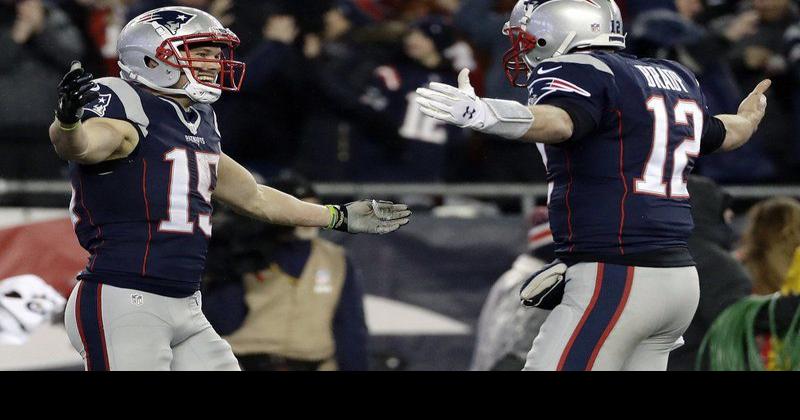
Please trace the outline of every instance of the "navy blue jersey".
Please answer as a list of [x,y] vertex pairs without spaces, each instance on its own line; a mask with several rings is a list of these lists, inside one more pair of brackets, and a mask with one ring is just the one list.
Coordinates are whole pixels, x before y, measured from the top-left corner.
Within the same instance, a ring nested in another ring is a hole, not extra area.
[[187,296],[198,290],[205,263],[208,239],[211,235],[210,216],[212,212],[211,195],[216,183],[217,167],[221,152],[220,137],[214,112],[208,104],[194,104],[187,111],[174,100],[155,95],[140,87],[117,78],[97,79],[100,96],[84,108],[83,120],[100,117],[126,120],[136,128],[139,134],[139,143],[128,157],[92,165],[69,163],[73,194],[70,209],[79,243],[90,253],[88,265],[78,278],[175,297]]
[[[565,109],[582,128],[589,127],[562,144],[538,145],[548,171],[550,221],[559,257],[572,259],[628,263],[632,265],[681,266],[694,264],[687,250],[687,240],[693,228],[686,179],[700,153],[703,130],[710,117],[697,81],[689,71],[675,62],[657,59],[641,59],[625,54],[596,51],[587,53],[570,54],[543,61],[533,72],[529,82],[530,104],[551,105]],[[672,256],[643,262],[635,257],[660,254]]]

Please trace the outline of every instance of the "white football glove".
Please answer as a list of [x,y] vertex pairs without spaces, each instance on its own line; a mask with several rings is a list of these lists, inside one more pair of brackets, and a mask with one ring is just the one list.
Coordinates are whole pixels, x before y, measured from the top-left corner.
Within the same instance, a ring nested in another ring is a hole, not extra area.
[[383,234],[393,232],[409,222],[411,211],[403,204],[397,204],[387,201],[365,199],[341,205],[327,205],[333,211],[331,223],[327,228],[352,233],[362,233]]
[[458,74],[458,88],[437,82],[430,82],[427,88],[418,88],[416,101],[420,106],[421,112],[426,115],[461,127],[467,127],[479,131],[512,139],[519,138],[527,132],[534,120],[532,113],[526,106],[514,101],[478,97],[469,81],[469,70],[465,68]]
[[520,299],[525,306],[532,306],[544,309],[551,310],[560,303],[563,295],[565,282],[565,274],[568,268],[566,264],[557,259],[543,267],[538,272],[534,273],[524,282],[520,291]]

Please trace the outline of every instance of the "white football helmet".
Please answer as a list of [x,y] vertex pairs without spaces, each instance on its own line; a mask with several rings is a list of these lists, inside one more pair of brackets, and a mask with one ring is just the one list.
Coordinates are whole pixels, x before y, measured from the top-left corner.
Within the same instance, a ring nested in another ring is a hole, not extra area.
[[[505,23],[502,32],[510,38],[511,47],[503,57],[507,77],[514,86],[525,87],[528,74],[543,60],[571,52],[576,49],[591,47],[604,47],[618,49],[625,49],[625,38],[620,10],[613,0],[551,0],[547,1],[519,0],[511,12],[509,21]],[[520,83],[520,75],[524,75],[525,79]]]
[[[240,43],[238,37],[211,15],[203,11],[187,7],[165,7],[152,10],[142,14],[133,19],[122,29],[117,45],[121,78],[128,81],[139,83],[157,91],[169,94],[185,95],[197,102],[212,103],[219,98],[223,90],[236,91],[240,89],[245,71],[245,64],[234,60],[234,50]],[[219,66],[219,73],[214,81],[202,80],[198,75],[194,63],[213,62]],[[211,44],[222,48],[221,58],[203,58],[190,56],[190,49],[203,45]],[[183,86],[174,87],[183,72],[189,81]]]

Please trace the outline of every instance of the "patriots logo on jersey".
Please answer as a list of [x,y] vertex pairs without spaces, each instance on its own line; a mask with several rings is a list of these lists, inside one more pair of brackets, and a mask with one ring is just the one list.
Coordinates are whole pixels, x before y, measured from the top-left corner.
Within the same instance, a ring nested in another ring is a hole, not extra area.
[[162,27],[169,31],[172,35],[176,35],[178,30],[185,24],[192,20],[195,16],[194,14],[173,10],[162,10],[142,16],[138,22],[141,23],[149,23],[157,27]]
[[97,99],[95,104],[90,107],[85,107],[84,109],[92,112],[96,114],[100,117],[103,117],[109,104],[111,101],[111,94],[100,94],[98,99]]
[[[546,77],[534,80],[529,87],[529,92],[532,97],[536,97],[536,91],[540,92],[536,101],[537,102],[543,98],[554,92],[569,92],[578,94],[585,97],[591,97],[591,93],[577,85],[561,78],[553,77]],[[541,84],[545,84],[545,86],[541,86]]]

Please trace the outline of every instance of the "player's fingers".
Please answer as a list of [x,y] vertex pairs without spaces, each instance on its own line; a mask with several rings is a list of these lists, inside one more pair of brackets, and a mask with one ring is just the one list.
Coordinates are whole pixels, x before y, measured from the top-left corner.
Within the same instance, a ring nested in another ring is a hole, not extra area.
[[416,91],[417,94],[424,98],[435,101],[441,102],[448,105],[451,105],[457,101],[457,98],[435,91],[425,88],[418,88]]
[[84,105],[91,102],[95,100],[99,97],[99,92],[93,91],[90,90],[81,96],[79,98],[79,103],[83,105]]
[[428,84],[428,89],[442,93],[455,98],[463,97],[465,94],[455,87],[445,84],[436,82],[432,82]]
[[383,223],[379,225],[378,226],[376,230],[378,234],[383,234],[390,233],[397,230],[401,225],[402,224],[395,222],[391,222],[393,223]]
[[439,112],[448,114],[452,111],[452,106],[433,100],[427,98],[417,97],[416,102],[422,107],[431,109]]
[[411,211],[407,210],[407,206],[403,204],[394,204],[390,202],[382,202],[373,200],[372,205],[375,215],[380,219],[386,221],[390,221],[407,217],[411,214]]
[[75,96],[78,97],[91,90],[96,85],[93,83],[88,83],[86,84],[80,85],[80,86],[74,93]]
[[763,94],[768,90],[772,83],[770,79],[766,79],[762,80],[754,89],[752,93]]
[[448,113],[432,108],[425,106],[421,106],[420,110],[425,116],[455,124],[455,119]]
[[73,85],[82,86],[88,84],[92,81],[94,77],[91,73],[86,73],[75,79],[72,83]]
[[81,62],[77,60],[73,60],[70,65],[70,71],[72,71],[83,68]]
[[64,76],[59,84],[59,88],[66,88],[72,85],[76,79],[80,78],[84,74],[84,70],[81,68],[71,70],[67,73]]
[[386,213],[385,217],[380,218],[386,221],[396,221],[402,219],[406,219],[412,214],[410,210],[404,210],[400,211],[390,211]]
[[458,88],[463,91],[469,94],[474,95],[475,93],[474,89],[471,85],[469,77],[469,72],[470,72],[468,68],[463,68],[460,72],[458,76]]

